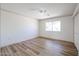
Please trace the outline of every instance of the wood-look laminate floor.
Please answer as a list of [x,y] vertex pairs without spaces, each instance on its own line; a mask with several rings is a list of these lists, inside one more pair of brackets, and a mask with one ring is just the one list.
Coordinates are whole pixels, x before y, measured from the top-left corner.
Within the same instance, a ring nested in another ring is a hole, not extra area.
[[15,44],[1,48],[0,49],[0,56],[76,56],[77,55],[77,51],[73,43],[63,41],[53,40],[42,38],[35,38],[37,39],[33,39],[25,41]]

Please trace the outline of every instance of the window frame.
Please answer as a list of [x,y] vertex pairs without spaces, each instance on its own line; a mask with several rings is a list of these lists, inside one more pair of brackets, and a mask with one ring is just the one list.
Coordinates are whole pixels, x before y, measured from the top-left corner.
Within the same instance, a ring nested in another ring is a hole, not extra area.
[[[47,32],[60,32],[61,31],[61,21],[58,20],[57,21],[48,21],[48,22],[45,22],[45,31],[47,31]],[[59,22],[59,25],[58,26],[59,26],[58,30],[56,30],[56,27],[57,27],[56,22]],[[48,26],[47,23],[51,23],[51,27],[49,27],[50,24]],[[47,27],[48,27],[48,28]],[[49,29],[48,29],[49,28]],[[51,29],[50,29],[51,28]]]

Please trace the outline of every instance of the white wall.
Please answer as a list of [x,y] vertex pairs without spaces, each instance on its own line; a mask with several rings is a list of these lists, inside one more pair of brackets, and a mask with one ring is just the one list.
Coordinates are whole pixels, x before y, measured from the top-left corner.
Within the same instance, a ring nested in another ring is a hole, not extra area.
[[19,15],[5,10],[6,11],[2,10],[1,11],[1,20],[0,18],[1,22],[1,47],[15,43],[19,42],[30,39],[34,38],[38,36],[38,21],[35,19],[33,19]]
[[[0,11],[0,47],[1,45],[1,10]],[[0,3],[0,7],[1,9],[1,4]]]
[[75,21],[74,34],[74,38],[75,44],[77,48],[79,54],[79,12],[75,17],[74,21]]
[[75,10],[73,14],[74,22],[74,42],[76,47],[78,51],[78,56],[79,54],[79,4],[77,4],[77,8],[76,6]]
[[[73,42],[73,18],[70,16],[66,16],[68,17],[62,17],[49,19],[43,20],[40,21],[40,36],[51,38],[61,40]],[[45,29],[45,22],[49,21],[54,22],[52,21],[57,21],[57,20],[61,21],[61,32],[46,32]]]

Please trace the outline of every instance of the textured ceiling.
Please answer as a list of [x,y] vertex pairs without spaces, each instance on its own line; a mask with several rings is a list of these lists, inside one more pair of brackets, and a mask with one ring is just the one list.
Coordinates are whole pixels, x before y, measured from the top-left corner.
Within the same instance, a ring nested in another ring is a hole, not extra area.
[[5,4],[1,4],[1,8],[6,10],[14,12],[22,15],[31,17],[32,18],[39,19],[43,19],[53,17],[67,16],[74,14],[72,13],[74,12],[76,5],[76,3],[24,3],[20,4],[20,3],[15,4],[11,3],[13,4],[9,3],[10,4],[7,3]]

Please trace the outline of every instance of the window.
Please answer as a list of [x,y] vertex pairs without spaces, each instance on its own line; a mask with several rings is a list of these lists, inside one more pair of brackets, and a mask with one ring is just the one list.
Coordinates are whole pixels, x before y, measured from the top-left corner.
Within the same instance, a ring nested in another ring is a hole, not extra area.
[[53,27],[52,26],[52,22],[46,22],[45,26],[46,24],[46,29],[44,30],[48,31],[52,31]]
[[55,21],[53,22],[46,22],[45,26],[46,26],[45,30],[48,31],[61,31],[61,22],[59,21]]
[[61,31],[61,22],[59,21],[55,21],[51,24],[53,24],[53,31]]

